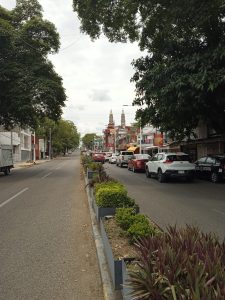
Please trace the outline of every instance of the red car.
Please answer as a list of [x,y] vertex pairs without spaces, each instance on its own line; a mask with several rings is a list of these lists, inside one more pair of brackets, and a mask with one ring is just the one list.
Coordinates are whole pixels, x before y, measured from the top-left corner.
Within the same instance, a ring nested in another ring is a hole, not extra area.
[[150,155],[146,154],[134,154],[128,161],[128,170],[132,170],[134,172],[141,171],[145,171],[145,163],[150,160]]
[[92,158],[94,162],[98,162],[105,163],[105,157],[104,153],[100,153],[102,152],[98,153],[92,153]]

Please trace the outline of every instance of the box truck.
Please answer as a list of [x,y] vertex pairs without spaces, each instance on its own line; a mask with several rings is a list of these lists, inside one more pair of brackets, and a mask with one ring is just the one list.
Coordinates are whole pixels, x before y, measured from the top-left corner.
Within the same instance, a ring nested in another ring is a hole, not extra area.
[[0,145],[0,172],[4,172],[5,175],[8,175],[10,172],[11,168],[13,168],[13,155],[12,146],[10,145]]

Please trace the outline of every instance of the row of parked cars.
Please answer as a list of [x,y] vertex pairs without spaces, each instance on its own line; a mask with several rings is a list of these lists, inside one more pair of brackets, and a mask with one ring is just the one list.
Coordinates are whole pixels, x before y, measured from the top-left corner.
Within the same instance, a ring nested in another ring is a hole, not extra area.
[[214,184],[225,179],[225,154],[217,155],[208,155],[199,159],[193,163],[190,162],[190,158],[188,154],[182,152],[178,152],[158,153],[151,157],[147,154],[133,154],[133,152],[123,151],[119,154],[111,154],[108,159],[109,163],[115,164],[119,167],[127,166],[128,170],[132,170],[133,172],[142,171],[146,173],[147,178],[153,177],[157,178],[159,182],[164,182],[170,178],[183,178],[190,182],[194,180],[195,177],[211,180]]

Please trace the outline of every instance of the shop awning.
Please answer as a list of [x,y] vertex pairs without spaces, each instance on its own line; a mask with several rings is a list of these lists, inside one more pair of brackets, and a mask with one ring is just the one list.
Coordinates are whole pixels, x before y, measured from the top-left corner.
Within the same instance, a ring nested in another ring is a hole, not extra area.
[[130,151],[134,152],[135,150],[139,148],[139,147],[132,146],[128,148],[127,151]]

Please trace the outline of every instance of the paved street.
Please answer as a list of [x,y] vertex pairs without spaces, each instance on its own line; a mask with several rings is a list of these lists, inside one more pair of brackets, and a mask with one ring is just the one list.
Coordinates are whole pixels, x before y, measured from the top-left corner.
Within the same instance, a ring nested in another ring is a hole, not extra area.
[[225,236],[225,183],[214,184],[210,182],[206,181],[197,180],[193,183],[189,183],[176,181],[164,183],[160,183],[155,179],[147,179],[144,173],[134,173],[127,170],[127,168],[120,168],[106,163],[104,166],[110,176],[122,182],[127,188],[130,196],[133,197],[140,206],[141,213],[145,213],[155,222],[164,229],[169,224],[176,224],[180,225],[191,224],[197,225],[206,232],[212,231],[217,233],[222,240]]
[[84,186],[80,173],[80,157],[79,155],[55,160],[39,165],[13,170],[10,176],[0,175],[0,241],[1,245],[0,254],[0,300],[31,300],[35,299],[46,300],[54,299],[77,300],[103,300],[102,287],[98,265],[95,245],[93,239],[90,218]]

